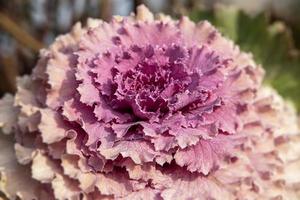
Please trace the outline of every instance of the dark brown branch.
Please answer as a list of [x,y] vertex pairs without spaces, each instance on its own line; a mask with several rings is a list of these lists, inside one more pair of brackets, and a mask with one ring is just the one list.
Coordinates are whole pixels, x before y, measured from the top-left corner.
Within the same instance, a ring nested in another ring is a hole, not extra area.
[[100,17],[105,20],[107,21],[111,18],[112,14],[111,12],[112,10],[112,5],[110,0],[101,0],[100,5]]
[[38,52],[40,49],[44,47],[44,45],[40,42],[34,38],[28,33],[25,31],[17,24],[4,14],[0,12],[0,28],[1,28],[13,36],[18,42],[22,44],[26,47],[34,51],[34,52]]

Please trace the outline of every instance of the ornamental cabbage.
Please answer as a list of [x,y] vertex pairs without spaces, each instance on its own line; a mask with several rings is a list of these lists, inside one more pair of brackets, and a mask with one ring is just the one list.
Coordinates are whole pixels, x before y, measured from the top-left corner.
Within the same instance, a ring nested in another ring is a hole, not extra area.
[[254,62],[251,55],[240,51],[239,47],[223,36],[208,21],[202,21],[196,24],[186,17],[176,20],[164,15],[154,16],[145,6],[139,6],[136,16],[122,17],[116,16],[109,22],[93,19],[89,19],[85,28],[79,23],[75,25],[70,33],[58,37],[48,49],[41,50],[39,60],[31,75],[18,78],[18,90],[15,96],[7,95],[0,101],[0,124],[5,135],[1,135],[0,144],[0,166],[1,178],[0,190],[10,199],[56,199],[60,200],[127,199],[171,200],[282,199],[300,199],[300,138],[296,112],[291,105],[287,103],[272,89],[262,85],[264,70]]

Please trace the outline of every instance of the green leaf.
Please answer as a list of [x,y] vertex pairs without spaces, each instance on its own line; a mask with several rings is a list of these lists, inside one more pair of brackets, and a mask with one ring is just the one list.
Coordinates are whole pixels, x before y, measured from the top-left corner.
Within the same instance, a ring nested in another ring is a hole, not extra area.
[[222,6],[216,6],[212,11],[202,10],[197,10],[192,12],[191,17],[194,21],[208,20],[218,28],[223,34],[236,42],[243,51],[250,52],[254,55],[254,59],[265,68],[266,72],[265,84],[271,84],[280,94],[294,103],[300,112],[300,58],[293,46],[293,40],[289,29],[281,22],[275,22],[271,24],[268,14],[262,13],[256,16],[249,16],[240,10],[234,7]]

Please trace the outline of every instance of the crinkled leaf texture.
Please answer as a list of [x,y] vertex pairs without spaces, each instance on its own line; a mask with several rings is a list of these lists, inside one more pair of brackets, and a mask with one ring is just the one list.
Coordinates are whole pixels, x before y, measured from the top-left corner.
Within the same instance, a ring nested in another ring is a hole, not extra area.
[[217,5],[212,11],[198,10],[191,12],[192,19],[196,21],[208,19],[227,36],[238,44],[242,50],[253,53],[255,60],[263,66],[266,71],[265,83],[273,86],[279,93],[281,95],[294,103],[299,113],[300,107],[300,83],[299,79],[300,73],[300,58],[299,49],[296,49],[294,43],[293,38],[289,29],[283,22],[279,21],[271,22],[270,16],[265,13],[260,13],[254,16],[250,16],[246,14],[241,10],[236,7],[232,6]]
[[86,27],[76,24],[71,32],[57,38],[49,48],[41,51],[41,57],[32,74],[18,79],[18,91],[14,97],[6,96],[0,102],[0,125],[8,136],[0,136],[1,150],[0,162],[1,182],[0,189],[9,199],[56,199],[60,200],[99,199],[163,199],[167,200],[214,199],[299,199],[300,140],[296,114],[292,107],[286,104],[276,92],[269,88],[262,87],[263,70],[257,66],[250,55],[242,52],[229,40],[225,38],[207,21],[202,21],[196,24],[185,17],[177,21],[162,15],[155,18],[147,8],[139,6],[137,15],[123,18],[117,17],[108,23],[98,20],[89,20]]

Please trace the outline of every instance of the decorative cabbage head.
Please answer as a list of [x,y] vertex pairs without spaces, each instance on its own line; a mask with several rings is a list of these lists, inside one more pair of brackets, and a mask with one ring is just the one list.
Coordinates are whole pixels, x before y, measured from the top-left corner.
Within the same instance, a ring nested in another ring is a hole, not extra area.
[[18,197],[22,199],[152,199],[179,200],[196,199],[298,199],[300,194],[299,188],[300,180],[300,140],[296,113],[270,88],[262,87],[263,69],[255,64],[250,54],[243,53],[229,40],[225,38],[207,21],[202,21],[196,24],[185,17],[174,21],[169,16],[160,15],[155,18],[146,7],[140,5],[136,16],[124,17],[115,17],[109,22],[98,20],[88,20],[86,27],[76,24],[70,33],[57,38],[49,48],[41,51],[39,61],[32,74],[18,79],[18,91],[14,97],[7,95],[0,102],[0,122],[3,132],[15,137],[1,136],[0,166],[1,180],[0,190],[10,199]]

